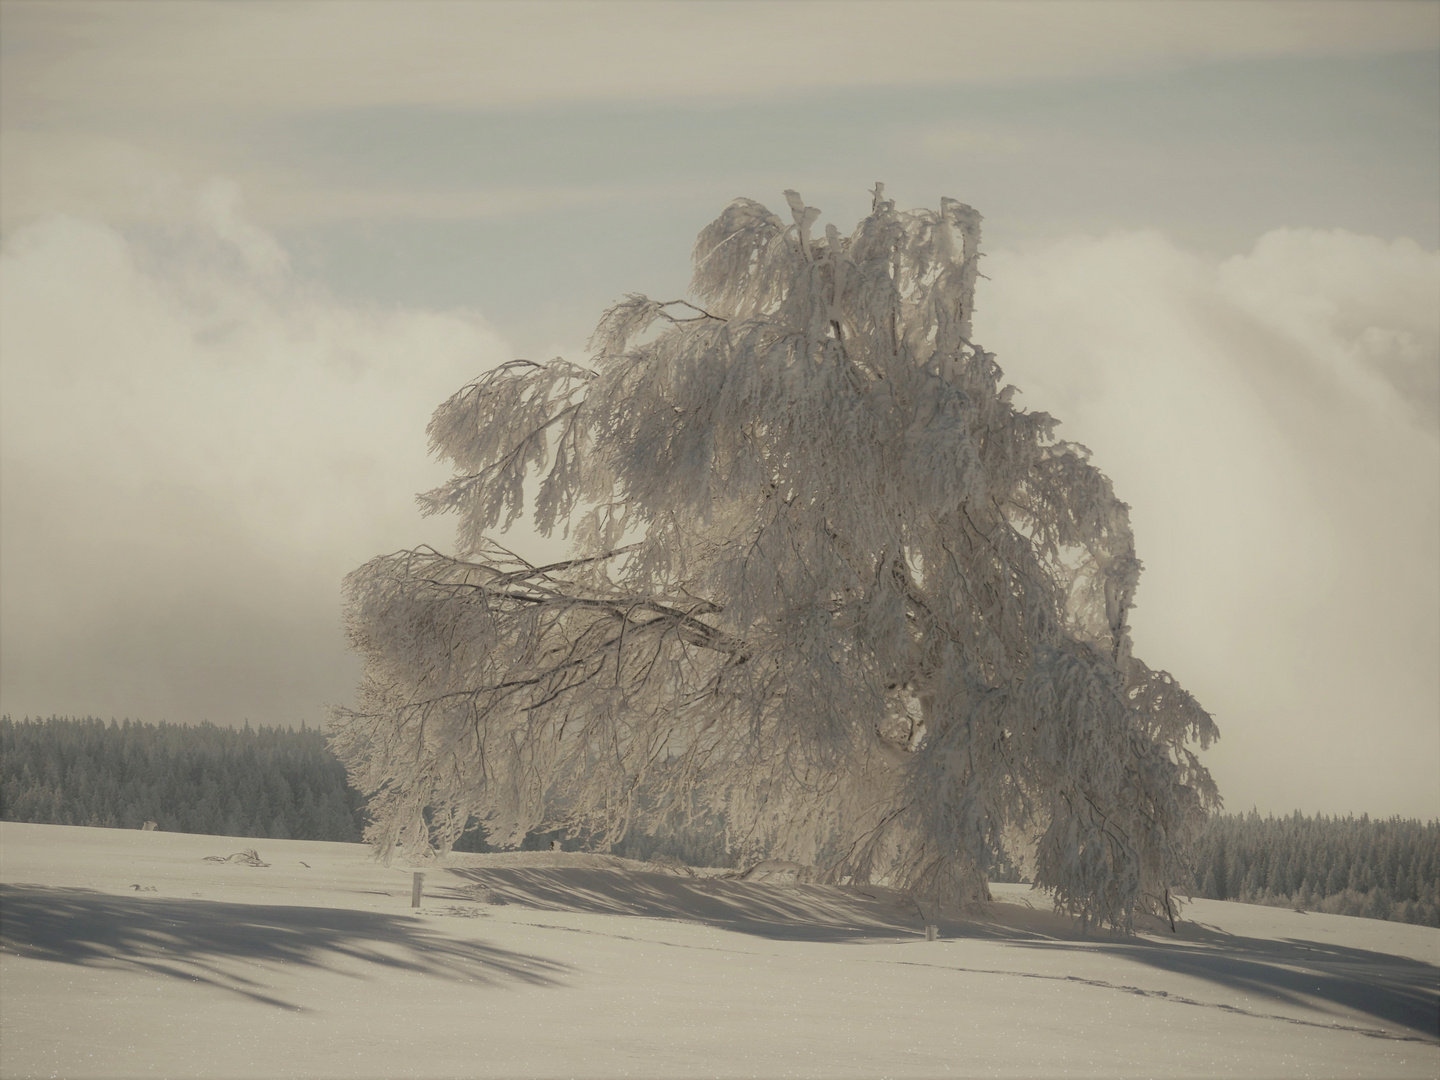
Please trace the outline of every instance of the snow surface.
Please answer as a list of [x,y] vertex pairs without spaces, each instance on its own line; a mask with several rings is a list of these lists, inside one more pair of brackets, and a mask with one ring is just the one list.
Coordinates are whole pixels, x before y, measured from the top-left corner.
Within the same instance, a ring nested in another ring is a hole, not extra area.
[[[885,890],[690,876],[609,856],[551,852],[452,856],[445,866],[427,865],[421,909],[410,909],[412,866],[381,866],[364,846],[6,823],[0,825],[0,1076],[19,1077],[476,1077],[949,1076],[1053,1077],[1434,1077],[1440,1074],[1440,930],[1205,900],[1188,905],[1177,935],[1158,923],[1134,939],[1079,934],[1025,886],[996,886],[997,902],[963,911],[927,912]],[[205,860],[255,847],[268,867]],[[925,941],[924,923],[939,924],[940,941]]]

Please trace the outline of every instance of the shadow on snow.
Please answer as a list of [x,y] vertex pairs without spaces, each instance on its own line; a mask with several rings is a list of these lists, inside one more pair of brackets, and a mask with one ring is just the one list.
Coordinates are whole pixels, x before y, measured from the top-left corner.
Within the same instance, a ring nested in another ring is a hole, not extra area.
[[300,1007],[265,993],[266,986],[242,970],[257,964],[282,964],[321,968],[356,977],[354,963],[468,982],[555,985],[564,966],[542,958],[513,953],[474,941],[458,941],[434,932],[414,917],[335,908],[246,904],[166,897],[116,896],[85,889],[0,885],[0,948],[25,957],[95,967],[133,967],[220,988],[268,1005],[291,1009]]
[[923,937],[923,924],[915,906],[880,888],[866,890],[831,886],[779,885],[719,878],[683,878],[660,873],[626,872],[585,868],[449,868],[449,873],[473,884],[469,887],[427,889],[427,897],[470,899],[477,885],[491,902],[518,903],[535,909],[682,920],[779,940],[834,942]]
[[[1025,948],[1095,952],[1242,992],[1257,1000],[1337,1016],[1366,1017],[1434,1039],[1440,1019],[1440,967],[1387,953],[1301,940],[1249,938],[1184,921],[1174,938],[1158,919],[1143,937],[1078,933],[1068,917],[1011,904],[983,904],[964,912],[926,913],[915,902],[884,888],[766,884],[714,878],[686,878],[654,873],[620,873],[599,869],[451,867],[449,873],[471,885],[433,890],[430,896],[463,900],[482,895],[494,902],[519,903],[536,909],[684,920],[777,940],[832,942],[923,940],[925,922],[936,923],[945,939],[978,939]],[[1177,993],[1153,991],[1078,976],[986,970],[990,974],[1077,981],[1240,1012],[1250,1010],[1186,999]],[[955,967],[956,954],[949,951],[939,966]]]
[[1093,946],[1098,951],[1169,972],[1189,976],[1280,1003],[1332,1012],[1346,1010],[1432,1037],[1440,1036],[1440,968],[1422,961],[1387,953],[1292,938],[1278,939],[1243,937],[1189,922],[1183,926],[1184,943],[1150,939],[1128,944],[1109,943]]

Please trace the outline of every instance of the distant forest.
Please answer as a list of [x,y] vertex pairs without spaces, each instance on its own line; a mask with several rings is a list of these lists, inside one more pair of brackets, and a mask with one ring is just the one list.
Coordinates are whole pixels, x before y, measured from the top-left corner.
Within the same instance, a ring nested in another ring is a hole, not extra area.
[[1220,815],[1211,819],[1197,846],[1194,859],[1196,896],[1440,926],[1440,822],[1397,818],[1384,819],[1292,816],[1263,818],[1254,811],[1244,815]]
[[[365,823],[363,802],[317,728],[233,727],[67,718],[16,721],[0,717],[0,820],[134,829],[154,820],[160,830],[244,837],[359,842]],[[1254,813],[1215,816],[1195,850],[1195,896],[1440,926],[1440,823],[1396,818],[1266,817]],[[714,864],[725,857],[713,838],[694,838],[704,849],[637,836],[616,847],[616,853],[644,859],[657,852]],[[456,844],[457,850],[490,851],[478,825]],[[544,848],[553,834],[533,834],[523,847]],[[993,868],[995,880],[1016,879],[1009,863]]]
[[160,830],[260,838],[359,841],[364,823],[361,797],[348,785],[345,770],[327,746],[322,730],[256,727],[226,728],[207,723],[196,725],[62,718],[17,721],[0,717],[0,820],[136,829],[153,820]]

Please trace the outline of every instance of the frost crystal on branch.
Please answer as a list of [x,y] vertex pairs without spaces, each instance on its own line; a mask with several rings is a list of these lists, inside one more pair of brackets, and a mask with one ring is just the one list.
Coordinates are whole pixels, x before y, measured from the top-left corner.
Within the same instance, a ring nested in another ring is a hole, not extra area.
[[[1036,838],[1036,880],[1084,922],[1129,927],[1135,912],[1168,910],[1190,840],[1219,796],[1193,751],[1217,737],[1212,720],[1176,682],[1132,657],[1126,621],[1140,573],[1126,508],[1084,448],[1055,439],[1055,419],[1018,408],[993,356],[970,339],[981,215],[947,198],[938,212],[897,210],[877,184],[872,212],[849,235],[810,236],[819,212],[788,191],[789,223],[750,199],[735,200],[697,239],[691,301],[658,302],[632,294],[601,317],[587,365],[514,361],[485,374],[441,405],[428,428],[433,450],[457,469],[452,481],[421,498],[426,511],[458,514],[458,557],[423,549],[376,558],[346,578],[350,640],[366,662],[358,708],[335,713],[333,743],[370,801],[374,844],[448,848],[474,814],[503,845],[536,828],[565,828],[601,843],[701,808],[723,819],[736,858],[785,857],[818,866],[827,880],[882,881],[932,897],[964,900],[987,896],[984,872],[1018,829]],[[526,513],[527,484],[536,528],[572,537],[572,559],[536,567],[492,539]]]

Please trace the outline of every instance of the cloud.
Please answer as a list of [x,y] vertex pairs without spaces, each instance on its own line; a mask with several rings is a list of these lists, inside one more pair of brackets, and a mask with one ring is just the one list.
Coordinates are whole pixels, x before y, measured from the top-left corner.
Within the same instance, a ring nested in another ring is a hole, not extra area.
[[179,196],[165,225],[129,233],[79,218],[51,217],[12,233],[0,254],[0,408],[3,412],[3,541],[3,708],[10,712],[87,712],[185,720],[317,720],[322,703],[348,697],[356,673],[340,632],[340,578],[370,555],[423,542],[448,545],[452,526],[445,520],[421,521],[412,494],[444,479],[444,469],[428,459],[423,428],[438,401],[509,354],[476,313],[389,309],[343,303],[293,270],[283,247],[244,217],[234,185],[218,182]]
[[940,124],[936,125],[913,125],[903,136],[917,145],[921,153],[941,161],[973,160],[978,157],[1001,157],[1017,155],[1033,149],[1034,139],[1015,130],[991,129],[968,124]]
[[483,184],[473,187],[428,185],[416,188],[357,184],[353,177],[317,178],[273,161],[241,160],[234,146],[213,148],[202,137],[189,144],[167,137],[158,151],[150,140],[98,134],[88,130],[48,131],[13,129],[4,132],[5,154],[0,159],[0,222],[8,229],[53,213],[123,225],[167,220],[172,215],[174,201],[192,198],[214,172],[210,152],[251,196],[249,210],[272,226],[395,219],[426,220],[481,220],[526,213],[552,212],[633,197],[633,193],[593,185]]
[[1387,420],[1396,409],[1413,413],[1412,421],[1433,432],[1440,428],[1440,320],[1436,314],[1435,296],[1440,295],[1440,259],[1408,238],[1391,242],[1338,230],[1276,230],[1261,237],[1249,257],[1229,259],[1218,269],[1221,294],[1256,322],[1302,347],[1321,381],[1347,404]]
[[238,106],[287,111],[391,105],[487,108],[571,101],[775,96],[781,108],[786,91],[845,85],[999,84],[1152,70],[1212,59],[1307,54],[1362,54],[1437,48],[1440,34],[1428,5],[1401,3],[1174,3],[1138,6],[1124,1],[1074,4],[987,2],[945,5],[926,3],[641,3],[333,4],[106,3],[7,4],[7,122],[23,126],[78,112],[113,115],[140,109],[173,117]]
[[1391,242],[1338,230],[1275,230],[1245,254],[1217,262],[1183,251],[1157,233],[1124,233],[990,255],[976,330],[1023,392],[1022,402],[1061,418],[1060,435],[1089,445],[1131,509],[1144,572],[1133,619],[1138,655],[1172,672],[1216,714],[1225,737],[1211,759],[1234,808],[1440,815],[1434,763],[1440,756],[1440,681],[1434,660],[1440,647],[1440,445],[1437,371],[1440,367],[1440,255],[1404,239]]

